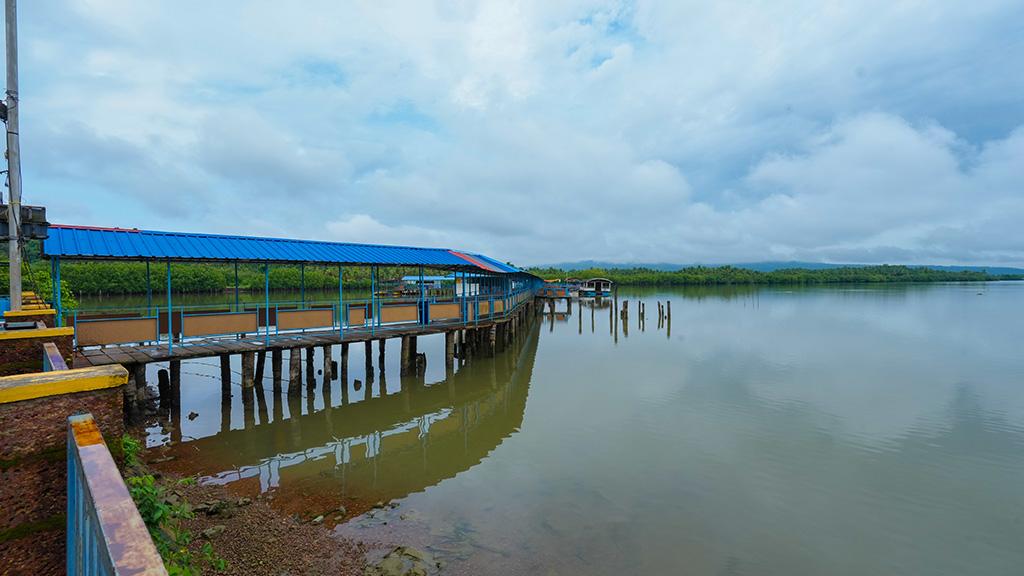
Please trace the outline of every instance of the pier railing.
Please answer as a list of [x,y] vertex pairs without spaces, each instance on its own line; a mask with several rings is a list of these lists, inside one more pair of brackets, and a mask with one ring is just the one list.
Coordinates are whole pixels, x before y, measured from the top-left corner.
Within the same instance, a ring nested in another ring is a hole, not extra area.
[[270,336],[284,333],[333,330],[342,335],[348,330],[383,331],[418,325],[475,325],[481,322],[499,320],[511,314],[533,296],[533,289],[524,283],[505,290],[482,290],[471,293],[436,292],[429,294],[425,291],[418,297],[398,296],[376,296],[330,301],[240,302],[217,304],[135,307],[112,309],[77,310],[67,320],[75,329],[75,345],[80,348],[109,345],[149,343],[171,347],[195,339],[234,336]]
[[68,418],[67,469],[67,575],[72,576],[106,576],[127,575],[166,576],[167,572],[115,463],[91,415],[83,414]]

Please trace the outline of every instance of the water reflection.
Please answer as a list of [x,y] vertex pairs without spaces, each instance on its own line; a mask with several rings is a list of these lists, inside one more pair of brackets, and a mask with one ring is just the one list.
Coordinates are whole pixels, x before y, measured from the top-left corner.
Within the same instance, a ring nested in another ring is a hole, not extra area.
[[[1024,394],[1024,363],[1019,348],[1024,335],[1024,284],[992,284],[980,289],[976,285],[621,291],[617,298],[546,309],[525,338],[495,358],[460,363],[451,375],[435,360],[424,378],[398,378],[394,358],[366,366],[359,346],[340,382],[323,380],[299,399],[255,387],[252,403],[234,382],[226,427],[216,419],[216,376],[204,384],[188,371],[182,386],[182,410],[204,412],[194,421],[187,420],[175,465],[251,494],[265,491],[283,511],[326,510],[349,499],[402,500],[399,508],[372,518],[361,516],[335,529],[349,536],[406,543],[429,549],[449,561],[455,574],[514,574],[1013,574],[1024,564]],[[441,358],[442,342],[421,342],[431,358]],[[638,299],[648,307],[644,330]],[[264,393],[271,418],[259,410]]]
[[[268,395],[259,379],[255,388],[242,388],[243,426],[231,429],[231,395],[222,397],[221,426],[217,433],[172,447],[172,454],[179,456],[171,467],[183,473],[201,473],[200,482],[236,485],[241,491],[276,492],[274,501],[289,511],[328,510],[355,499],[369,502],[402,498],[475,466],[521,425],[538,341],[537,330],[531,330],[525,339],[515,342],[494,358],[473,358],[443,380],[429,384],[417,376],[401,377],[398,388],[389,392],[387,370],[367,367],[368,382],[340,386],[339,405],[332,404],[334,388],[325,377],[320,388],[308,387],[304,397],[270,394],[274,418],[268,418]],[[382,353],[378,358],[379,366],[387,365]],[[283,402],[287,402],[288,417],[283,417]]]

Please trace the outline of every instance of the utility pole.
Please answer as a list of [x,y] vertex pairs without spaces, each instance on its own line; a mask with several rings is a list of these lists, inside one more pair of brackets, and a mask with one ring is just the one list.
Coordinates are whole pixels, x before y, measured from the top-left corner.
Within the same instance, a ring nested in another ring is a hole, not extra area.
[[8,220],[9,234],[9,262],[10,308],[15,311],[22,310],[22,281],[21,258],[19,237],[21,226],[20,218],[21,192],[20,150],[19,139],[18,77],[16,0],[5,0],[6,48],[6,67],[7,85],[6,96],[7,118],[7,152],[9,187],[10,192]]

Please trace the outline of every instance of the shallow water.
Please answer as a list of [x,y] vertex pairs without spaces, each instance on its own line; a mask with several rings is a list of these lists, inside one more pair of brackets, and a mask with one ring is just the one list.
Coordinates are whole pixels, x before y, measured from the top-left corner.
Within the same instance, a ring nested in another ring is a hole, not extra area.
[[[399,507],[358,517],[334,528],[339,535],[420,545],[447,562],[446,574],[959,574],[1019,574],[1024,557],[1024,283],[863,287],[619,291],[630,304],[628,332],[610,323],[609,309],[583,308],[540,318],[533,330],[493,359],[476,358],[446,376],[441,336],[419,339],[429,358],[425,380],[398,378],[398,341],[388,347],[384,379],[375,366],[372,384],[364,371],[363,346],[352,346],[345,385],[335,379],[326,390],[320,375],[298,402],[273,394],[268,365],[262,394],[244,398],[235,378],[232,402],[222,409],[217,359],[183,363],[182,402],[180,428],[151,427],[150,445],[175,439],[173,468],[250,494],[265,493],[282,512],[307,514],[357,502],[395,500]],[[656,301],[672,300],[672,326],[659,327]],[[646,327],[638,326],[637,298],[647,303]]]

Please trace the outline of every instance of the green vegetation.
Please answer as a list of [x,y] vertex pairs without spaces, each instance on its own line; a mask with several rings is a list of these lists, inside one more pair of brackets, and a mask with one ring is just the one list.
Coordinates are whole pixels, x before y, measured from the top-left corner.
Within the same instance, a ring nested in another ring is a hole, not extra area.
[[124,465],[128,467],[134,466],[138,463],[137,456],[141,449],[141,443],[136,439],[125,434],[121,439],[121,449]]
[[[180,527],[180,519],[191,518],[192,514],[187,505],[176,503],[156,481],[153,476],[148,475],[132,476],[126,479],[129,491],[148,529],[169,573],[173,576],[177,575],[186,576],[199,575],[202,571],[201,564],[222,572],[226,567],[226,562],[214,552],[210,543],[204,543],[200,549],[201,561],[197,561],[188,547],[192,540],[191,532]],[[125,446],[126,461],[128,450]]]
[[[78,308],[76,296],[87,295],[112,295],[145,294],[147,290],[147,266],[144,262],[74,261],[61,263],[62,307],[67,310]],[[235,286],[235,268],[233,264],[177,263],[171,265],[172,290],[177,293],[206,293],[221,292]],[[30,242],[25,251],[26,263],[23,272],[23,282],[26,290],[32,290],[49,302],[52,292],[51,266],[49,261],[41,258],[39,242]],[[274,264],[270,267],[269,282],[271,290],[299,290],[303,284],[303,273],[299,265]],[[304,286],[310,290],[335,290],[338,285],[337,267],[309,265],[305,267]],[[262,265],[242,264],[238,266],[238,286],[244,291],[262,291],[266,285]],[[370,266],[350,266],[344,268],[343,282],[346,288],[364,289],[370,287]],[[165,265],[153,262],[150,266],[150,288],[157,293],[165,291]],[[378,280],[396,280],[402,276],[418,273],[418,268],[400,267],[379,267]],[[7,292],[9,275],[5,264],[0,269],[0,291]]]
[[734,285],[779,284],[797,285],[812,284],[918,282],[945,282],[1011,280],[1023,280],[1024,275],[993,275],[985,272],[963,271],[957,272],[917,267],[882,265],[881,266],[845,267],[818,270],[802,269],[785,269],[768,272],[762,272],[729,266],[715,267],[696,266],[673,271],[667,271],[644,268],[565,270],[550,268],[534,268],[529,271],[545,279],[552,279],[605,277],[621,285]]

